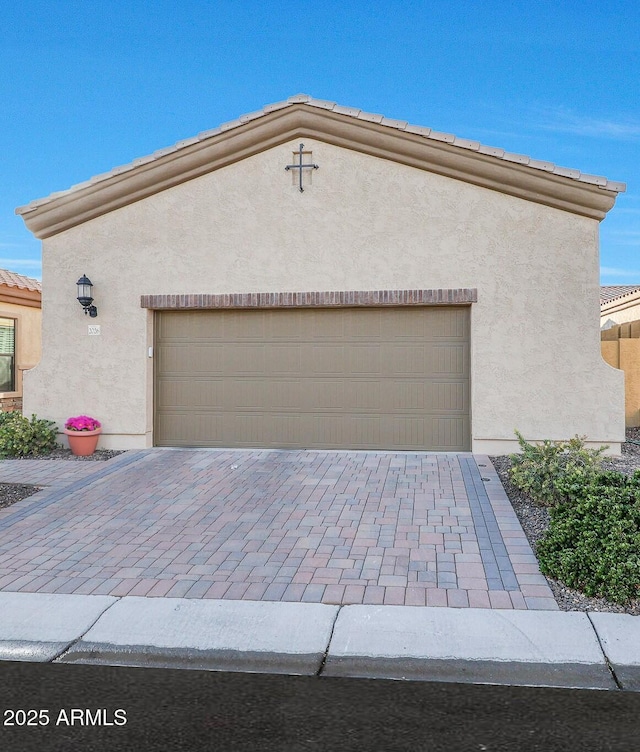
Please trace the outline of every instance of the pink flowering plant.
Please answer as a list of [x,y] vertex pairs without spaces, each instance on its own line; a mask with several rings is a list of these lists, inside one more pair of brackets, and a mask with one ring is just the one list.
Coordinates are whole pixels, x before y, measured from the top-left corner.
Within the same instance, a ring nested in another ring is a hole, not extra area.
[[93,431],[101,428],[101,423],[97,420],[88,416],[83,415],[69,418],[65,424],[65,429],[72,431]]

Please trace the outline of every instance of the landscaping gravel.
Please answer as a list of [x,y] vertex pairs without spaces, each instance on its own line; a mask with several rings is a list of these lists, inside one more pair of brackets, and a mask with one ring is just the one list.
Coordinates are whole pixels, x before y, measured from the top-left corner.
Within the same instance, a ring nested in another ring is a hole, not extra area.
[[[79,456],[73,455],[70,449],[59,447],[50,453],[45,455],[14,458],[15,459],[24,461],[39,460],[54,460],[77,461],[83,462],[90,461],[105,461],[122,453],[122,451],[110,450],[98,450],[89,456]],[[41,488],[33,485],[15,484],[0,483],[0,508],[7,507],[41,490]]]
[[[510,481],[508,472],[511,462],[508,456],[490,457],[497,472],[530,544],[535,551],[536,542],[542,537],[548,526],[550,517],[548,509],[534,502],[529,495],[516,488]],[[547,577],[547,581],[561,610],[568,611],[589,611],[623,613],[640,615],[640,599],[636,599],[624,606],[614,603],[603,598],[591,598],[573,589],[567,587],[560,582]],[[622,445],[622,455],[618,458],[607,458],[603,463],[603,468],[629,474],[640,469],[640,444],[630,443],[634,441],[640,442],[640,428],[629,428],[626,432],[627,441]]]
[[30,485],[16,484],[0,484],[0,508],[7,507],[35,493],[41,489],[38,487]]
[[79,456],[73,455],[70,449],[59,447],[48,454],[44,455],[11,458],[11,459],[28,461],[33,460],[55,460],[78,461],[82,462],[91,461],[106,461],[124,452],[121,450],[96,450],[92,455],[86,456]]

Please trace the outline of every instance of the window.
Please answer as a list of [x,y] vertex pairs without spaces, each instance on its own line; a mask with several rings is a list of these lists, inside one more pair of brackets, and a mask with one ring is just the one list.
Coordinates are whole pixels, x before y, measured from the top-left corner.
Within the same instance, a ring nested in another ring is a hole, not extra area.
[[15,319],[0,318],[0,392],[11,392],[15,391]]

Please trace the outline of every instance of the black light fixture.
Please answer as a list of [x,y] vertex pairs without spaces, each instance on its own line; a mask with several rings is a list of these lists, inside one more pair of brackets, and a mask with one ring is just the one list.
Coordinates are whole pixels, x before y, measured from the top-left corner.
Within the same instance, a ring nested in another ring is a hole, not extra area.
[[86,314],[93,318],[97,317],[97,309],[93,304],[92,289],[93,285],[87,276],[83,275],[77,282],[77,286],[78,294],[77,298],[84,310]]

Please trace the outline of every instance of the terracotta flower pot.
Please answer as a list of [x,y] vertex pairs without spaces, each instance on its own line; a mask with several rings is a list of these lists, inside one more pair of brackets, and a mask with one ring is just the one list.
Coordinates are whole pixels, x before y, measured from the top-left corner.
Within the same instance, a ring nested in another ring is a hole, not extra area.
[[101,428],[91,431],[75,431],[64,429],[64,433],[67,434],[69,446],[73,454],[77,456],[88,456],[93,454],[96,449],[99,438],[101,432]]

